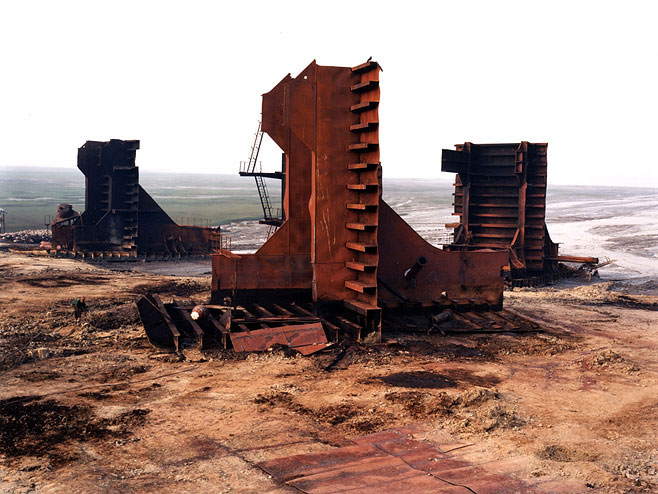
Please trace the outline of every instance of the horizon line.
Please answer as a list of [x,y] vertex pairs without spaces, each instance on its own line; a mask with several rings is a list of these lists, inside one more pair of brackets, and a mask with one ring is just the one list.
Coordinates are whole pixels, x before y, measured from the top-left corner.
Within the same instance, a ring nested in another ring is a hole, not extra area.
[[[239,174],[226,173],[207,171],[179,171],[165,168],[159,169],[148,169],[140,168],[140,165],[136,165],[142,172],[149,173],[175,173],[185,175],[205,175],[228,176],[238,178]],[[574,186],[597,187],[624,188],[658,189],[658,184],[654,185],[620,185],[598,184],[556,183],[549,180],[547,186]],[[0,169],[11,168],[26,168],[73,171],[77,166],[74,168],[58,165],[51,166],[47,165],[0,165]],[[383,177],[383,180],[389,179],[408,180],[435,180],[451,182],[451,178],[436,176],[426,177],[428,176],[408,176],[404,177],[396,176],[391,176],[387,177]],[[455,175],[449,172],[440,172],[446,174]]]

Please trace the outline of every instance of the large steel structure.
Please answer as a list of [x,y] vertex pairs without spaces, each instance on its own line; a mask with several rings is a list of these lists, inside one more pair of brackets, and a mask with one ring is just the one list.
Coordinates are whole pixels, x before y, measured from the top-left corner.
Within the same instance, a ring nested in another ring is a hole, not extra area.
[[60,205],[57,216],[52,224],[52,244],[55,249],[76,253],[96,253],[122,258],[131,258],[140,255],[160,255],[177,256],[193,254],[207,254],[211,252],[214,229],[192,226],[181,226],[176,224],[139,184],[139,173],[135,161],[136,151],[139,147],[139,140],[111,140],[106,142],[88,141],[78,150],[78,167],[86,177],[85,196],[85,211],[81,214],[76,213],[69,205]]
[[381,199],[382,174],[379,156],[379,65],[373,60],[352,68],[321,66],[314,61],[295,78],[288,75],[262,98],[262,128],[285,153],[284,223],[255,254],[237,255],[224,249],[212,256],[212,298],[216,303],[230,296],[234,304],[261,301],[300,300],[313,302],[318,313],[330,308],[360,315],[364,326],[373,331],[379,327],[382,308],[404,305],[431,306],[457,304],[465,300],[494,308],[501,307],[503,286],[501,270],[507,263],[507,253],[495,251],[445,251],[428,244]]
[[547,178],[547,144],[524,142],[501,144],[475,144],[468,142],[456,146],[455,150],[444,149],[442,155],[442,171],[456,173],[454,199],[454,214],[460,218],[454,226],[454,242],[444,248],[453,251],[472,251],[484,249],[505,250],[509,256],[509,263],[506,269],[509,280],[529,280],[535,283],[550,281],[560,277],[568,272],[559,262],[571,262],[595,265],[599,262],[597,258],[558,255],[558,245],[551,240],[545,221]]

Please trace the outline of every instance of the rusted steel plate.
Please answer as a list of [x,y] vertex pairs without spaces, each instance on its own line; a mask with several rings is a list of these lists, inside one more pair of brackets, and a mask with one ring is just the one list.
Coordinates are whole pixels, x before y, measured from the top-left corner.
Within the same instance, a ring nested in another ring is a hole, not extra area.
[[327,347],[328,343],[324,330],[321,323],[317,323],[298,325],[291,325],[240,332],[234,332],[230,333],[231,341],[236,352],[241,352],[264,351],[276,344],[285,345],[298,351],[304,355],[308,355]]
[[286,457],[260,463],[259,467],[279,481],[308,494],[341,493],[387,493],[412,492],[417,493],[486,494],[519,493],[529,494],[542,492],[508,475],[488,471],[482,466],[476,466],[464,460],[443,452],[426,442],[416,440],[399,431],[388,431],[357,439],[353,445],[317,453]]

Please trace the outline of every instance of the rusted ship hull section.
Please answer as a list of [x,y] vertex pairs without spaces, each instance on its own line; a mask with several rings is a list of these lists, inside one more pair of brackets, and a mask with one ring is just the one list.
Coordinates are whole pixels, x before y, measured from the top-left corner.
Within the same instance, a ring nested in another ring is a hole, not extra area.
[[[320,351],[345,338],[360,342],[366,328],[336,311],[322,318],[314,314],[312,304],[285,303],[251,304],[247,307],[243,306],[230,307],[225,305],[197,305],[189,301],[175,300],[164,302],[156,294],[149,294],[140,298],[136,305],[147,336],[151,344],[162,351],[181,352],[187,349],[232,349],[236,352],[266,351],[276,346],[293,349],[307,355]],[[485,299],[456,299],[440,298],[430,307],[409,306],[405,311],[387,311],[382,323],[386,329],[425,333],[462,334],[473,332],[484,333],[535,332],[544,330],[538,322],[508,310],[493,311]]]
[[262,128],[285,153],[284,223],[256,253],[238,256],[225,249],[212,255],[212,300],[214,304],[229,299],[235,304],[299,300],[312,302],[317,313],[334,312],[356,321],[370,331],[379,331],[382,309],[409,306],[430,308],[447,301],[469,300],[495,308],[501,308],[503,286],[501,271],[508,258],[505,252],[444,251],[428,244],[382,200],[382,174],[379,156],[379,64],[369,61],[356,67],[323,67],[313,62],[294,79],[289,75],[263,97]]
[[69,210],[61,204],[56,218],[51,226],[53,248],[57,251],[84,255],[93,254],[99,257],[122,258],[134,258],[138,256],[163,255],[178,257],[189,255],[206,255],[211,253],[211,240],[215,230],[211,228],[177,225],[139,184],[139,172],[135,162],[136,151],[139,147],[139,141],[112,140],[107,142],[87,141],[78,151],[78,167],[86,177],[85,196],[85,211],[81,214]]
[[459,222],[451,225],[455,228],[453,243],[445,246],[446,250],[463,252],[470,251],[495,250],[507,252],[508,257],[506,269],[508,282],[513,285],[531,285],[554,281],[571,273],[561,262],[571,262],[595,265],[599,262],[597,258],[587,257],[559,256],[558,245],[551,240],[545,221],[547,178],[547,144],[523,141],[519,143],[499,144],[475,144],[467,142],[453,150],[444,149],[442,156],[442,171],[456,173],[454,197],[454,215],[459,218]]

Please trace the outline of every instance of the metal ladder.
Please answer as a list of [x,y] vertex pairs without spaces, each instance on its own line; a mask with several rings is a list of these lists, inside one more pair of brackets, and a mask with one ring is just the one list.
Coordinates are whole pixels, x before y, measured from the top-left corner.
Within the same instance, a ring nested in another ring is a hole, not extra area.
[[250,173],[254,173],[256,166],[260,148],[263,139],[262,124],[259,120],[258,124],[258,128],[256,133],[254,142],[251,148],[250,156],[249,160],[246,165],[246,172]]
[[[272,207],[264,177],[256,174],[255,179],[264,216],[264,220],[270,224],[275,219],[272,214]],[[255,135],[255,139],[251,149],[249,161],[247,162],[245,171],[249,173],[257,173],[263,171],[261,170],[256,171],[257,161],[261,144],[263,139],[262,123],[259,121],[257,131]]]

